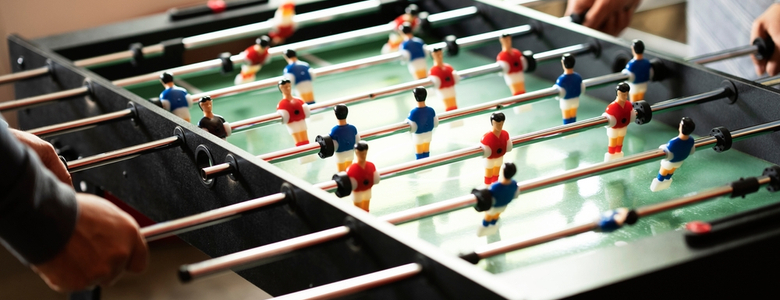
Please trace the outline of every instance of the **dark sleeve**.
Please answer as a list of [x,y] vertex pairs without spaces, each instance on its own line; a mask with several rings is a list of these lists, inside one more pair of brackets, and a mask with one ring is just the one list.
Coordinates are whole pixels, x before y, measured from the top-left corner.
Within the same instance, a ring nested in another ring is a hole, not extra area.
[[40,264],[53,258],[65,245],[73,232],[78,214],[78,209],[73,189],[59,181],[39,160],[37,155],[12,136],[5,122],[0,117],[0,242],[21,260],[30,264]]

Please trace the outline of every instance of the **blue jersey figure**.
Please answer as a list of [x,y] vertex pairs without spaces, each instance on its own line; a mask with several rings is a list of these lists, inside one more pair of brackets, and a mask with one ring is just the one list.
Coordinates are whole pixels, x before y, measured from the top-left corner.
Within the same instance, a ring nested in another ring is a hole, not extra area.
[[490,185],[489,190],[491,194],[493,202],[490,209],[485,214],[482,224],[479,228],[477,234],[479,236],[488,236],[496,233],[498,228],[496,225],[500,215],[506,208],[509,203],[518,196],[520,191],[517,182],[511,178],[516,174],[516,166],[512,163],[504,163],[502,172],[499,181],[496,182]]
[[347,123],[346,119],[348,114],[348,107],[342,103],[334,107],[334,112],[339,124],[333,127],[329,135],[333,142],[333,146],[335,150],[335,154],[337,161],[338,172],[343,172],[353,163],[355,145],[361,140],[356,127]]
[[670,140],[669,143],[660,147],[667,154],[666,158],[661,161],[661,167],[657,176],[652,182],[650,187],[651,191],[656,192],[669,188],[672,182],[671,178],[675,171],[682,165],[683,161],[695,151],[695,140],[689,135],[695,130],[695,125],[692,119],[687,117],[683,117],[678,128],[679,132],[678,136]]
[[413,140],[416,147],[416,158],[419,159],[429,157],[429,149],[432,136],[432,130],[438,126],[438,119],[433,108],[426,106],[425,101],[427,97],[427,90],[423,87],[416,87],[413,92],[418,107],[412,109],[405,123],[410,124]]
[[581,77],[578,73],[574,72],[575,58],[569,53],[563,55],[561,61],[565,72],[559,76],[554,86],[559,92],[559,106],[561,110],[563,118],[563,124],[568,124],[576,121],[577,110],[579,106],[579,97],[585,90],[585,86]]
[[619,208],[614,210],[605,212],[601,217],[598,222],[598,227],[599,231],[604,232],[611,232],[616,230],[622,227],[625,223],[627,219],[630,212],[627,208]]
[[159,77],[161,82],[165,88],[160,94],[159,98],[164,108],[170,111],[174,114],[189,122],[191,118],[189,110],[190,102],[188,99],[188,94],[186,90],[175,85],[173,81],[173,74],[166,72]]
[[404,35],[404,40],[401,44],[400,49],[404,59],[408,62],[408,67],[409,71],[415,79],[422,79],[427,77],[428,70],[426,61],[427,51],[424,42],[420,39],[413,36],[412,29],[409,23],[403,23],[401,30]]
[[630,91],[629,96],[632,103],[637,101],[644,100],[644,95],[647,89],[647,86],[652,77],[652,67],[650,62],[642,56],[645,49],[643,42],[640,40],[634,40],[632,45],[633,59],[628,62],[623,72],[629,76],[629,80],[628,80]]
[[301,61],[297,58],[297,54],[293,49],[289,49],[284,52],[284,57],[288,64],[284,70],[283,76],[290,81],[295,87],[301,99],[309,105],[315,104],[312,83],[313,76],[310,72],[310,68],[308,63]]

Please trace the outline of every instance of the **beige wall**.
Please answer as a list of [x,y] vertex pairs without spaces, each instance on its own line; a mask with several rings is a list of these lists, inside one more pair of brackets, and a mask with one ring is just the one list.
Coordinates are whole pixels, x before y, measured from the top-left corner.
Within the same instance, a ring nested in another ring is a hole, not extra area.
[[[10,70],[6,39],[7,34],[15,33],[29,39],[78,30],[134,18],[146,15],[163,12],[172,7],[177,7],[207,2],[204,0],[63,0],[0,0],[0,52],[0,74],[8,74]],[[13,99],[13,93],[12,84],[0,85],[0,101]],[[13,116],[6,114],[6,118],[13,122]]]

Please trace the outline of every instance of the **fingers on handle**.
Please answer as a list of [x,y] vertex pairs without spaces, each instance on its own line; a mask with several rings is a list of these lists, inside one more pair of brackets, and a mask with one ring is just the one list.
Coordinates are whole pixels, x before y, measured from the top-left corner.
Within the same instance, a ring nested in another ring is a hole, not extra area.
[[[764,22],[763,17],[759,17],[758,19],[754,21],[751,31],[750,41],[752,41],[759,37],[764,38],[768,35],[766,29],[765,23]],[[751,58],[755,66],[755,70],[757,75],[762,75],[766,72],[767,60],[759,60],[755,58],[756,57],[751,55]],[[773,53],[773,59],[777,54],[778,53]]]
[[605,22],[610,14],[609,5],[609,1],[602,0],[596,1],[587,13],[584,20],[583,25],[587,27],[601,30],[605,26]]
[[132,252],[126,269],[130,272],[137,273],[143,272],[146,268],[148,264],[148,247],[145,239],[141,235],[139,231],[136,236],[136,241]]

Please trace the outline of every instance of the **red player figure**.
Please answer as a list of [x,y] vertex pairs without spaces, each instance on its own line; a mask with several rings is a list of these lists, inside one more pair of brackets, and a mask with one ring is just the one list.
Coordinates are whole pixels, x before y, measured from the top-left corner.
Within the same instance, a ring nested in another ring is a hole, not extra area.
[[501,44],[502,50],[497,57],[497,62],[502,68],[505,81],[509,87],[513,95],[519,95],[525,93],[524,72],[526,70],[527,62],[525,58],[520,51],[512,47],[512,36],[508,34],[503,34],[499,40]]
[[359,141],[355,147],[355,153],[358,161],[347,168],[346,172],[350,179],[352,190],[353,201],[354,205],[368,212],[369,210],[369,204],[371,197],[371,188],[380,182],[380,176],[374,164],[366,160],[368,145],[365,141]]
[[205,116],[197,123],[198,127],[203,129],[220,138],[224,139],[231,134],[231,125],[221,116],[213,113],[213,104],[210,96],[204,96],[199,101],[199,106]]
[[263,36],[256,39],[256,43],[245,50],[241,54],[244,58],[244,63],[241,68],[241,72],[236,77],[234,82],[236,85],[244,83],[255,81],[255,75],[262,67],[268,59],[268,51],[270,44],[270,38],[267,36]]
[[628,125],[636,119],[636,112],[633,108],[632,104],[628,101],[629,87],[628,83],[622,81],[616,88],[617,93],[616,100],[609,104],[605,112],[602,116],[608,118],[609,122],[607,126],[607,134],[609,138],[609,146],[608,151],[605,155],[605,161],[609,161],[614,159],[623,158],[622,148]]
[[419,28],[420,20],[418,16],[419,12],[418,5],[412,4],[406,8],[405,13],[396,18],[390,23],[393,29],[389,36],[388,42],[383,46],[382,51],[383,54],[398,51],[400,45],[403,41],[403,35],[400,31],[401,26],[405,23],[409,23],[415,33]]
[[280,6],[276,11],[272,21],[274,25],[269,34],[272,40],[273,44],[281,44],[294,33],[296,29],[296,25],[294,21],[295,13],[295,6],[294,1],[289,0]]
[[482,137],[481,141],[483,152],[483,157],[485,157],[485,171],[484,184],[490,184],[499,180],[498,178],[501,166],[503,162],[503,157],[506,153],[511,151],[513,146],[509,136],[508,132],[503,130],[505,115],[499,111],[491,115],[490,119],[492,127],[492,131],[488,132]]
[[437,90],[440,98],[444,103],[446,111],[454,110],[457,109],[455,86],[458,82],[460,78],[457,72],[452,67],[452,66],[443,62],[443,53],[441,48],[435,48],[431,54],[434,62],[433,66],[429,72],[429,77],[433,83],[434,86]]
[[306,118],[310,117],[310,111],[308,105],[301,100],[293,97],[291,89],[291,81],[284,79],[278,82],[278,87],[284,98],[277,104],[277,113],[282,117],[282,123],[286,125],[289,132],[293,137],[297,146],[305,145],[309,143],[307,132]]

